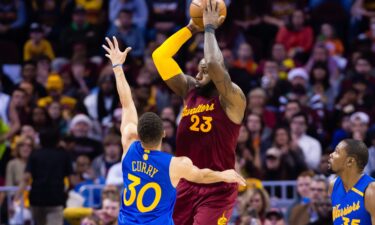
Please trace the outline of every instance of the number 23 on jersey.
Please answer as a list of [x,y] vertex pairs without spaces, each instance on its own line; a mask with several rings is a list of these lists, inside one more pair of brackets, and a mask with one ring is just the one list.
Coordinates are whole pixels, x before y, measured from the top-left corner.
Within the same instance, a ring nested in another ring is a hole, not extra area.
[[190,119],[192,123],[192,124],[189,129],[192,131],[199,132],[201,131],[202,132],[206,133],[210,131],[211,131],[212,127],[212,122],[213,118],[208,116],[203,116],[199,117],[198,115],[192,115]]
[[[149,212],[155,209],[159,203],[161,198],[162,191],[160,185],[154,182],[151,182],[146,184],[142,187],[140,189],[138,193],[137,192],[135,188],[136,187],[141,184],[141,179],[138,177],[129,173],[128,178],[128,179],[133,182],[128,186],[128,190],[130,191],[130,195],[128,200],[126,197],[127,188],[124,189],[123,200],[125,206],[131,206],[136,200],[136,206],[139,211],[143,213]],[[143,203],[143,199],[146,192],[150,190],[152,188],[155,194],[154,200],[152,202],[149,206],[145,206]]]

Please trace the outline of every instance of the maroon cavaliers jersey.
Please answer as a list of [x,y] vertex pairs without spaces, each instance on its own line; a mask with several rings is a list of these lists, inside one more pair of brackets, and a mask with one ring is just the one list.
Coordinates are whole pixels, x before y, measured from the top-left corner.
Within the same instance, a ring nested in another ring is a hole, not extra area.
[[208,168],[221,171],[228,169],[234,169],[235,161],[235,151],[237,140],[239,133],[240,126],[232,122],[228,117],[220,105],[219,96],[207,98],[197,95],[195,90],[191,90],[186,98],[186,104],[184,107],[181,120],[177,130],[176,148],[176,156],[186,156],[190,158],[195,166],[199,168]]

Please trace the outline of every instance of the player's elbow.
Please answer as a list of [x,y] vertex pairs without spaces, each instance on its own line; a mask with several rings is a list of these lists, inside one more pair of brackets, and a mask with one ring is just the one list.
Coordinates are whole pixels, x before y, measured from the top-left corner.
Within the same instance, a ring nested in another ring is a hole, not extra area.
[[156,49],[153,51],[152,56],[152,57],[154,61],[158,61],[162,60],[167,57],[167,54],[165,50],[165,46],[162,45],[160,46]]
[[206,61],[208,71],[217,71],[222,68],[222,64],[221,64],[220,60],[216,59],[213,57],[209,57]]
[[216,58],[211,56],[209,57],[205,57],[205,60],[208,68],[211,67],[213,67],[217,65],[218,64],[218,60],[216,59],[214,59]]
[[161,54],[159,48],[155,50],[154,50],[152,54],[152,58],[155,62],[156,61],[162,56],[160,56]]

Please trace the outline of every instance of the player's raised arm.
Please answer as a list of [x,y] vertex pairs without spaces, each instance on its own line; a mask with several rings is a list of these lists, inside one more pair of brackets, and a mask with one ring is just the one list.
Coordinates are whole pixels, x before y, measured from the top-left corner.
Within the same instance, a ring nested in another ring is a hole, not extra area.
[[206,61],[209,75],[219,92],[221,103],[229,118],[235,123],[240,124],[243,118],[246,105],[246,98],[243,92],[236,84],[232,83],[229,75],[224,65],[223,56],[218,45],[215,35],[215,31],[225,18],[223,16],[219,16],[219,11],[218,2],[211,0],[207,0],[206,3],[203,15],[203,22],[205,27],[204,48],[204,57]]
[[130,88],[125,76],[122,66],[126,59],[128,52],[132,49],[129,47],[124,50],[126,51],[120,51],[118,43],[116,37],[113,37],[113,42],[107,37],[106,39],[108,46],[104,45],[103,46],[107,53],[105,56],[111,60],[113,69],[115,75],[116,85],[122,108],[121,130],[122,138],[123,151],[124,151],[123,155],[125,155],[130,145],[137,137],[137,129],[138,117],[137,113],[132,97]]
[[187,157],[173,157],[170,167],[170,171],[171,181],[174,186],[177,186],[178,182],[183,178],[189,181],[197,183],[201,183],[205,184],[221,182],[232,183],[237,183],[243,186],[246,186],[246,180],[234,170],[216,171],[209,169],[200,169],[193,165],[192,161]]
[[189,40],[193,33],[199,32],[199,28],[191,21],[188,25],[178,31],[170,37],[160,46],[153,52],[152,57],[156,67],[161,77],[172,90],[178,95],[182,97],[185,97],[189,90],[194,87],[194,80],[192,77],[184,75],[183,72],[173,57],[178,51],[182,46],[183,44]]

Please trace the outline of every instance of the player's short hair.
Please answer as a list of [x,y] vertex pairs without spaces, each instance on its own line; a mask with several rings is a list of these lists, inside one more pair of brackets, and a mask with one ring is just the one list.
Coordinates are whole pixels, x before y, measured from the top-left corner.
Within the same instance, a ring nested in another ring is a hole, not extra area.
[[346,152],[349,157],[353,157],[356,161],[359,169],[361,170],[359,171],[363,171],[368,162],[369,152],[368,154],[368,149],[364,142],[352,139],[346,139],[344,140],[343,140],[346,144],[345,148],[344,148]]
[[154,113],[150,112],[145,112],[139,119],[138,125],[137,127],[138,135],[142,143],[146,144],[147,145],[156,145],[160,143],[163,136],[163,125],[162,121],[160,117]]

